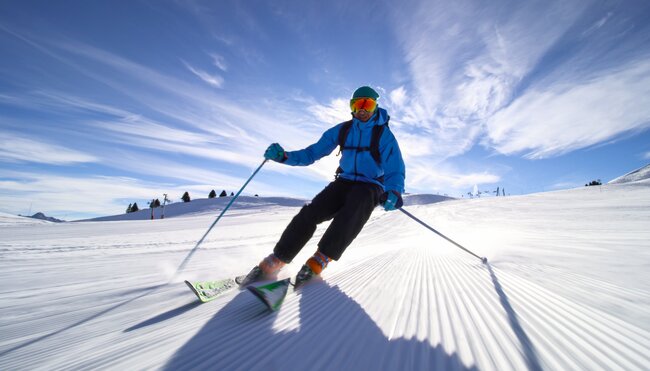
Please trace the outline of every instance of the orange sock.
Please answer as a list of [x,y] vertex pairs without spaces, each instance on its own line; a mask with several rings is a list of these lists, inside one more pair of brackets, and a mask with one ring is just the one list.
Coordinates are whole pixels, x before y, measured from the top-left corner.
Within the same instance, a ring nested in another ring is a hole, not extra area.
[[260,262],[259,267],[265,274],[270,275],[275,273],[282,269],[286,263],[279,259],[273,254],[271,254],[265,258]]

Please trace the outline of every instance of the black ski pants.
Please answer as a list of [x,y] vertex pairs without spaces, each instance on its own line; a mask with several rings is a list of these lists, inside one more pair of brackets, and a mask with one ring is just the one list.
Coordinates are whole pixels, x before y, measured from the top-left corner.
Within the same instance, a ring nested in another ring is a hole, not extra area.
[[338,178],[321,191],[311,202],[303,207],[286,228],[274,249],[275,256],[287,263],[291,262],[313,235],[319,223],[333,219],[318,244],[318,250],[333,260],[338,260],[345,250],[359,233],[369,218],[372,212],[379,203],[379,199],[383,191],[381,187],[375,184],[362,182],[356,182]]

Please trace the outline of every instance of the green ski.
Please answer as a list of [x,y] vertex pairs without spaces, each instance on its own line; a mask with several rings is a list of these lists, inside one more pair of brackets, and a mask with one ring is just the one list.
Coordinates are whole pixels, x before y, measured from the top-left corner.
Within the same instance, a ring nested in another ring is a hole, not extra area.
[[281,280],[257,286],[248,286],[247,289],[263,302],[271,311],[277,311],[282,304],[287,294],[290,283],[290,278]]
[[205,303],[213,300],[225,293],[230,291],[233,289],[238,288],[238,284],[231,278],[213,281],[192,282],[185,280],[185,282],[198,298],[201,302]]

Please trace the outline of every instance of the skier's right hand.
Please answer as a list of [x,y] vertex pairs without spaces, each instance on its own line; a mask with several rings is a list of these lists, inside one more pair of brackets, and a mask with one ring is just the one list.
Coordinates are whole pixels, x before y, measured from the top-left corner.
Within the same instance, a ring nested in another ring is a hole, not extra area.
[[277,143],[272,143],[266,150],[264,154],[264,158],[272,160],[278,162],[285,162],[288,156],[282,147]]

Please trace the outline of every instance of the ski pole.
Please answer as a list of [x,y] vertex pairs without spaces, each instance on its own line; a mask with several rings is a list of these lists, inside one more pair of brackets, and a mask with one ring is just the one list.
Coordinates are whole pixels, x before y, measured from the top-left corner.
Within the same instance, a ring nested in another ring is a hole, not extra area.
[[197,249],[201,244],[213,228],[237,198],[252,179],[260,170],[264,164],[269,160],[265,159],[257,168],[243,185],[240,189],[218,216],[211,225],[195,246],[185,258],[176,271],[175,275],[179,273],[183,270],[185,266]]
[[407,211],[402,208],[398,209],[415,221],[419,223],[425,227],[456,246],[461,249],[475,257],[481,260],[483,264],[487,263],[487,257],[481,257],[464,247],[447,237],[422,221]]

